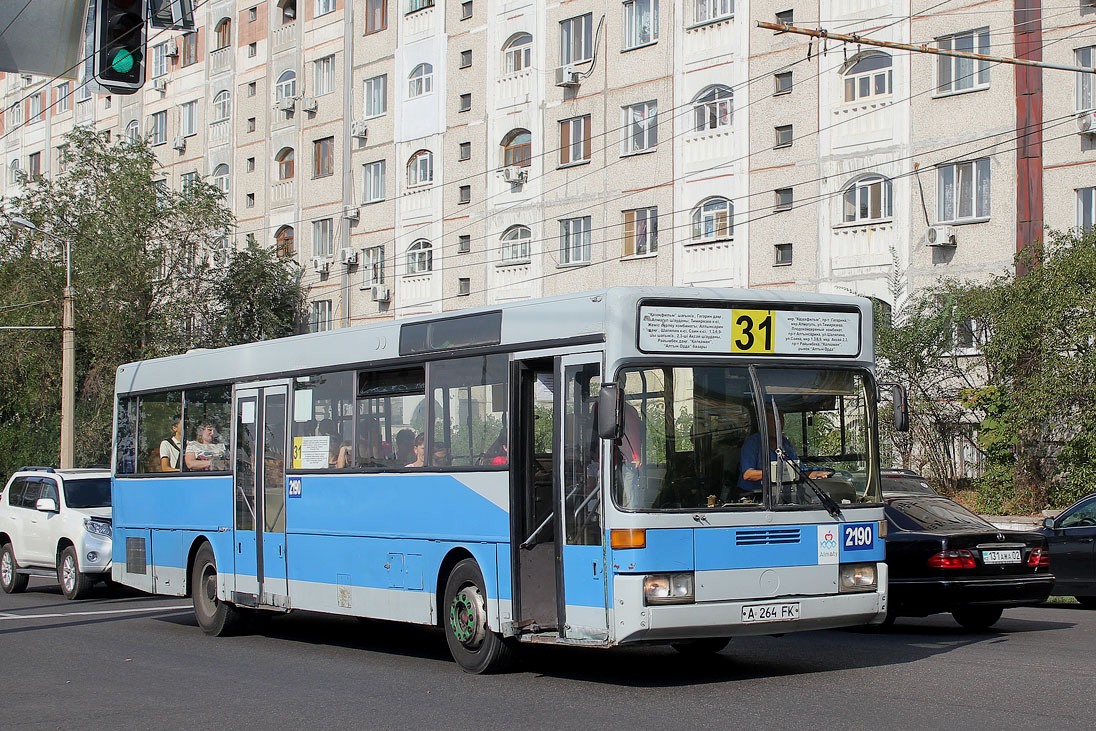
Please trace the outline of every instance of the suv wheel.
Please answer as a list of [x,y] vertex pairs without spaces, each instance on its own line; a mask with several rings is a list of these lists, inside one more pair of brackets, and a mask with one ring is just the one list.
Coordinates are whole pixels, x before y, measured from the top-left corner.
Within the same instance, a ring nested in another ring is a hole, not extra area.
[[28,575],[17,573],[17,565],[11,544],[7,543],[0,547],[0,587],[6,593],[10,594],[23,592],[27,587],[29,579]]
[[89,592],[92,582],[86,574],[80,572],[76,551],[72,546],[68,546],[61,553],[57,567],[58,580],[65,597],[71,600],[83,598]]

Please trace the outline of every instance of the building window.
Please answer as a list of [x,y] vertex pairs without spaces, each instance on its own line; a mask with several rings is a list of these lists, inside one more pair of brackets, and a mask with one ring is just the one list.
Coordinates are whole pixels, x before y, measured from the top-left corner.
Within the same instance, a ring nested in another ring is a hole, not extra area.
[[378,32],[387,28],[387,0],[366,0],[366,22],[365,33],[368,34]]
[[152,47],[152,74],[153,78],[161,77],[167,74],[169,70],[168,43],[165,42]]
[[472,63],[472,52],[469,48],[468,50],[462,50],[460,53],[459,68],[467,68],[471,67]]
[[190,191],[200,180],[199,174],[195,171],[192,171],[181,174],[180,178],[181,191],[185,192]]
[[591,152],[590,127],[590,115],[560,121],[560,165],[562,166],[589,161]]
[[227,164],[219,164],[214,169],[211,176],[211,184],[223,193],[228,193],[229,189],[229,176],[230,172]]
[[249,22],[256,22],[257,18],[257,7],[253,7],[248,9],[248,18]]
[[432,153],[427,150],[421,150],[412,155],[407,166],[407,185],[411,187],[430,184],[433,182],[433,174]]
[[312,256],[329,258],[333,256],[333,220],[330,218],[324,218],[312,222]]
[[289,180],[294,178],[295,174],[295,151],[289,147],[285,147],[278,152],[275,158],[277,166],[279,180]]
[[471,159],[471,142],[466,141],[458,143],[458,161],[467,161]]
[[18,159],[15,159],[10,162],[9,169],[8,180],[10,184],[17,185],[23,183],[23,176]]
[[781,188],[774,191],[774,212],[782,212],[791,210],[793,203],[793,188]]
[[249,58],[253,58],[257,56],[257,42],[250,42],[247,47],[247,55]]
[[707,23],[732,17],[734,12],[734,0],[694,0],[694,22],[697,24]]
[[138,120],[133,120],[127,124],[125,132],[125,138],[132,142],[136,142],[140,140],[140,129]]
[[428,241],[424,239],[420,239],[412,244],[409,248],[407,254],[407,273],[410,275],[432,272],[432,244]]
[[560,21],[561,37],[560,66],[581,63],[592,59],[592,14],[588,14]]
[[386,164],[383,159],[363,165],[363,203],[371,203],[385,200],[385,186]]
[[794,25],[794,11],[790,9],[787,10],[780,11],[775,14],[776,22],[785,25]]
[[793,142],[793,125],[779,125],[774,128],[774,148],[781,148],[790,147]]
[[180,60],[183,67],[188,66],[197,62],[198,58],[198,31],[185,33],[182,37],[182,43],[180,52],[181,56]]
[[293,226],[283,226],[277,230],[275,237],[275,247],[277,255],[283,258],[288,258],[296,255],[295,240],[295,232]]
[[385,280],[385,250],[384,246],[367,247],[363,253],[363,285],[368,286],[384,285]]
[[320,332],[332,330],[332,305],[331,300],[320,300],[311,302],[310,307],[310,332]]
[[334,157],[334,137],[328,137],[313,141],[313,178],[323,177],[332,175],[334,171],[333,163]]
[[512,74],[531,67],[532,35],[522,32],[512,35],[503,47],[504,60],[503,67],[505,74]]
[[693,100],[694,126],[694,131],[701,132],[730,126],[733,118],[733,93],[730,88],[722,85],[713,85],[702,90]]
[[560,264],[574,264],[589,263],[591,259],[591,242],[590,238],[591,226],[591,217],[587,216],[561,220],[560,259]]
[[246,120],[246,131],[250,133],[256,131],[256,117],[251,117]]
[[793,77],[793,72],[787,71],[774,74],[774,95],[790,93],[792,89]]
[[227,121],[231,113],[231,101],[230,92],[226,90],[216,94],[213,100],[213,122]]
[[41,176],[42,171],[41,160],[41,152],[35,152],[28,155],[27,177],[30,179],[35,179]]
[[408,94],[410,98],[416,98],[432,92],[432,86],[433,76],[432,65],[427,63],[423,63],[418,65],[414,68],[409,76]]
[[[975,89],[989,88],[990,80],[990,61],[940,55],[937,59],[937,93],[945,94]],[[983,28],[954,35],[937,38],[937,44],[940,49],[988,54],[990,50],[989,28]]]
[[365,80],[364,97],[364,114],[366,118],[372,118],[386,114],[386,75],[379,75]]
[[657,101],[648,101],[641,103],[624,107],[624,148],[625,154],[643,152],[653,149],[657,143]]
[[860,57],[844,73],[844,102],[849,103],[885,96],[889,96],[892,92],[892,59],[890,55],[882,53],[870,53]]
[[151,131],[150,140],[150,144],[155,145],[165,144],[167,141],[167,115],[166,111],[161,111],[152,114],[150,120],[150,127]]
[[462,185],[458,187],[458,204],[466,204],[470,203],[471,197],[471,185]]
[[252,97],[256,96],[257,90],[257,86],[256,82],[249,82],[246,86],[246,92],[248,97]]
[[938,166],[938,222],[955,222],[988,218],[990,214],[990,158],[983,158],[978,160]]
[[774,244],[774,262],[773,266],[787,266],[793,263],[793,243]]
[[501,237],[500,257],[503,262],[510,263],[530,260],[531,231],[527,226],[515,225],[507,229]]
[[255,205],[255,193],[247,193],[245,197],[245,208],[253,208]]
[[[1076,111],[1087,111],[1096,109],[1096,77],[1091,73],[1077,73]],[[1096,65],[1096,47],[1090,46],[1075,50],[1076,66],[1092,68]]]
[[653,254],[657,252],[658,214],[656,206],[624,211],[624,238],[623,257]]
[[459,106],[458,111],[463,112],[471,111],[472,101],[472,97],[471,93],[463,93],[459,95]]
[[33,123],[42,121],[43,117],[43,94],[40,92],[29,97],[27,101],[28,107],[28,123]]
[[503,154],[503,159],[502,163],[504,167],[528,167],[531,163],[531,133],[525,129],[515,129],[508,133],[502,142]]
[[70,102],[71,86],[70,82],[65,82],[54,86],[54,96],[55,100],[54,107],[55,112],[59,114],[68,111],[70,107]]
[[728,199],[720,197],[712,197],[702,202],[692,213],[692,242],[703,242],[730,239],[733,235],[733,203]]
[[226,17],[221,20],[215,27],[215,42],[214,51],[228,48],[231,44],[231,20]]
[[471,247],[471,236],[466,234],[458,235],[457,254],[465,254],[470,253]]
[[855,223],[879,221],[891,218],[892,214],[891,191],[891,182],[882,176],[870,175],[852,182],[845,190],[843,196],[843,214],[842,219],[844,223]]
[[409,0],[408,7],[408,14],[427,8],[434,7],[434,0]]
[[320,96],[334,92],[335,69],[334,64],[334,55],[329,55],[315,61],[313,66],[314,70],[314,96]]
[[7,111],[8,123],[12,128],[23,124],[24,118],[24,108],[22,104],[17,102],[10,106]]
[[246,160],[246,172],[250,173],[255,171],[256,165],[256,157],[247,157]]
[[461,4],[461,11],[460,20],[466,20],[473,18],[473,4],[472,0],[464,0]]
[[336,0],[315,0],[315,17],[319,17],[335,11],[336,7]]
[[658,39],[658,0],[625,0],[623,6],[624,20],[624,49],[626,50],[653,43]]
[[1077,224],[1078,228],[1081,233],[1087,233],[1096,228],[1096,187],[1076,189],[1077,199]]
[[296,75],[294,71],[290,70],[285,70],[277,79],[275,86],[275,97],[276,101],[295,98],[296,94]]
[[471,291],[470,278],[460,277],[462,278],[458,278],[458,296],[469,296]]
[[198,106],[197,101],[191,101],[182,104],[180,108],[180,134],[184,136],[190,136],[197,134],[198,122]]

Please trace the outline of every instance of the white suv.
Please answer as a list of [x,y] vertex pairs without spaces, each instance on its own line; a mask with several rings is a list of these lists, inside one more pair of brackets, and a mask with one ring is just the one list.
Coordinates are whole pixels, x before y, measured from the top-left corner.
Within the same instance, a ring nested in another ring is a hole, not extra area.
[[66,597],[73,600],[84,596],[96,581],[110,581],[112,563],[111,480],[109,471],[100,469],[72,469],[56,470],[45,467],[25,467],[14,473],[0,495],[0,586],[7,594],[25,591],[30,576],[56,576]]

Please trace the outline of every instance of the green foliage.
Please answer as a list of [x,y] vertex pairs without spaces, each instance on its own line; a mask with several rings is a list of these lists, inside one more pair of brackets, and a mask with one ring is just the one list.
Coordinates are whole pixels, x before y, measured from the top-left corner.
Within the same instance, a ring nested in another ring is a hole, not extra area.
[[249,234],[246,248],[232,252],[226,274],[213,285],[214,298],[220,307],[212,314],[209,328],[211,344],[221,346],[285,337],[296,332],[305,319],[306,289],[301,285],[299,268],[295,263],[279,257],[273,249],[260,248],[256,243],[253,235]]

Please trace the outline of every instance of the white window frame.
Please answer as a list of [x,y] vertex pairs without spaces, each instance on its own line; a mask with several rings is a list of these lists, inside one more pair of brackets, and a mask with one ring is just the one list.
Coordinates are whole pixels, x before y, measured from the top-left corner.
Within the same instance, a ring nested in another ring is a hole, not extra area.
[[588,163],[593,152],[588,153],[587,148],[590,142],[591,126],[591,119],[589,114],[560,121],[560,167]]
[[363,250],[362,266],[363,276],[363,286],[368,287],[382,285],[385,283],[385,245],[379,245],[378,246],[368,247]]
[[43,120],[43,92],[38,92],[28,97],[28,123],[35,123]]
[[695,243],[725,240],[733,240],[734,234],[734,202],[724,197],[714,196],[701,201],[693,211],[692,216],[692,230],[691,241]]
[[335,11],[337,2],[334,0],[315,0],[315,8],[314,17],[320,17]]
[[507,75],[520,72],[531,67],[532,63],[531,58],[533,38],[531,34],[526,32],[520,32],[513,35],[503,47],[504,62],[503,67],[503,73]]
[[230,188],[230,169],[227,164],[223,163],[216,165],[210,176],[210,183],[215,187],[227,195]]
[[414,67],[408,77],[408,99],[414,99],[433,93],[433,68],[431,64],[424,62]]
[[843,224],[857,224],[876,223],[889,220],[893,217],[893,207],[892,187],[890,179],[880,175],[868,175],[855,180],[845,187],[841,201],[842,209],[841,218]]
[[530,260],[530,256],[532,236],[530,228],[523,225],[514,225],[507,229],[500,238],[500,260],[507,265]]
[[656,43],[658,39],[659,13],[658,0],[623,0],[623,36],[624,50],[629,50]]
[[167,111],[154,112],[150,117],[150,145],[159,145],[167,143]]
[[[191,136],[197,134],[198,126],[198,104],[196,100],[185,102],[180,105],[180,135],[184,136]],[[131,124],[136,123],[135,119]]]
[[215,95],[212,101],[213,117],[213,122],[220,122],[229,120],[231,113],[231,96],[230,92],[226,90],[222,90]]
[[623,122],[622,126],[624,154],[633,154],[651,151],[657,146],[658,138],[657,100],[651,100],[623,107]]
[[[990,61],[941,55],[937,57],[935,94],[939,96],[988,89],[990,85]],[[937,47],[943,50],[955,50],[988,54],[990,50],[990,34],[988,28],[980,28],[937,38]]]
[[296,97],[296,75],[295,71],[291,69],[287,69],[278,76],[275,86],[275,101],[281,101],[284,99]]
[[560,66],[582,63],[592,60],[593,47],[592,30],[592,12],[560,21]]
[[314,77],[313,92],[313,96],[321,96],[333,93],[335,84],[335,72],[334,53],[318,59],[313,62]]
[[386,160],[379,160],[363,164],[363,204],[379,202],[385,200],[386,170]]
[[699,25],[717,22],[734,17],[734,0],[695,0],[694,5],[694,24]]
[[334,230],[332,218],[323,218],[312,221],[312,256],[331,258],[334,254],[334,241],[333,236]]
[[658,213],[657,206],[623,210],[624,223],[623,248],[622,256],[626,258],[648,256],[656,254],[658,249]]
[[183,192],[187,191],[200,180],[199,174],[195,171],[191,171],[180,174],[180,187]]
[[408,162],[407,169],[407,183],[408,187],[414,187],[430,185],[433,183],[433,155],[431,151],[427,150],[419,150],[411,156]]
[[570,265],[587,264],[591,262],[591,216],[585,216],[560,220],[560,265]]
[[124,135],[125,135],[126,139],[135,142],[139,141],[141,137],[139,120],[132,120],[127,124]]
[[1076,189],[1077,201],[1077,228],[1080,233],[1086,233],[1096,228],[1096,187],[1088,187]]
[[426,239],[419,239],[412,243],[407,249],[406,267],[408,275],[417,275],[433,272],[433,258],[432,243]]
[[728,128],[732,125],[734,117],[734,97],[732,88],[722,85],[711,85],[701,90],[693,100],[693,131],[697,133],[709,132],[717,129]]
[[322,332],[332,330],[332,300],[315,300],[310,303],[310,332]]
[[387,74],[382,74],[364,80],[364,94],[363,111],[365,120],[382,116],[387,113]]
[[[893,92],[893,59],[888,53],[872,52],[863,55],[852,64],[843,76],[843,95],[844,103],[851,104],[873,101],[891,96]],[[871,66],[885,59],[887,65],[857,71],[858,66]]]
[[[991,214],[991,173],[990,158],[986,157],[977,159],[937,166],[937,221],[941,223],[953,223],[972,222],[988,220]],[[968,207],[967,213],[963,211],[965,203]],[[968,189],[964,190],[964,179]]]
[[70,82],[65,82],[54,86],[55,91],[56,101],[54,105],[54,110],[57,114],[69,111],[70,103],[71,89]]
[[[1089,73],[1078,73],[1075,103],[1077,112],[1096,110],[1096,75]],[[1096,45],[1075,49],[1076,65],[1080,67],[1096,67]]]
[[166,75],[170,69],[169,58],[167,54],[168,41],[152,47],[152,77],[157,78]]

